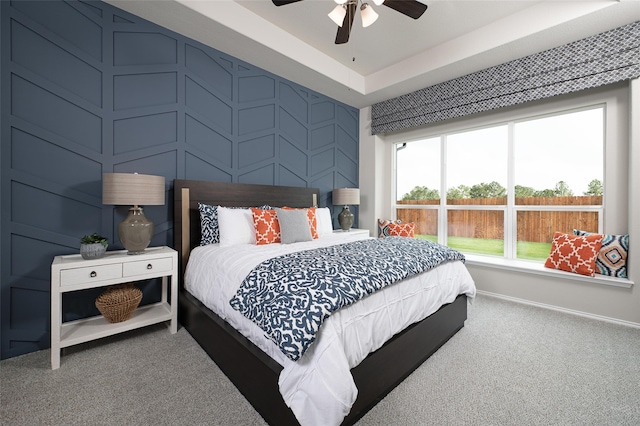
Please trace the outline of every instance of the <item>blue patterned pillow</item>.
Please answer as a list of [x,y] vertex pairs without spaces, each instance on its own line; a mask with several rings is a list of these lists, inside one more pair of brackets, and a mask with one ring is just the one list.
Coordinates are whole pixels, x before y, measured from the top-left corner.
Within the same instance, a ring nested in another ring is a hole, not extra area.
[[380,238],[392,236],[390,234],[390,225],[395,224],[401,224],[402,220],[399,219],[395,220],[386,220],[378,219],[378,237]]
[[219,243],[220,239],[219,232],[217,206],[213,206],[200,203],[198,205],[200,214],[201,226],[201,238],[200,245],[203,246],[205,245]]
[[[218,244],[220,241],[220,237],[218,217],[218,207],[200,203],[198,205],[200,214],[201,226],[201,238],[200,245],[202,246],[210,244]],[[264,205],[259,208],[262,209],[272,209],[272,207],[268,205]],[[228,207],[231,208],[245,209],[249,207]]]
[[[629,248],[629,234],[624,235],[603,235],[602,246],[596,259],[595,268],[595,273],[603,275],[621,278],[627,278],[627,269],[626,264]],[[573,231],[574,235],[583,236],[588,236],[594,234],[575,229]]]

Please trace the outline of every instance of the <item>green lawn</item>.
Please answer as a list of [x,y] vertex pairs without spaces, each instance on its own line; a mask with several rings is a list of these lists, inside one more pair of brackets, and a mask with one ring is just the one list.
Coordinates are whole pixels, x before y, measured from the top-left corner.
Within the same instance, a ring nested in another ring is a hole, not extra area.
[[[497,256],[503,256],[504,250],[504,240],[471,238],[459,237],[448,237],[448,246],[463,252],[482,254]],[[517,256],[519,259],[536,260],[543,260],[548,257],[551,247],[551,243],[541,243],[521,241],[517,243]],[[416,235],[416,238],[437,242],[437,236],[431,235]]]

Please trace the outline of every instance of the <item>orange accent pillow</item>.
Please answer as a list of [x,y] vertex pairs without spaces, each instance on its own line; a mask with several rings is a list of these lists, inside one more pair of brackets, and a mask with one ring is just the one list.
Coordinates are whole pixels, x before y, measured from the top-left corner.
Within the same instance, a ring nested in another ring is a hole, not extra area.
[[392,222],[387,225],[388,227],[388,236],[392,236],[409,237],[413,238],[415,234],[415,224],[412,222],[406,223],[402,223]]
[[276,212],[275,210],[266,210],[255,208],[251,208],[253,219],[256,235],[256,245],[262,245],[281,242],[281,232],[279,223]]
[[287,210],[306,210],[310,228],[311,233],[313,240],[318,238],[317,226],[316,211],[316,207],[304,208],[294,208],[283,206],[282,209]]
[[595,234],[588,236],[577,236],[556,231],[553,240],[550,254],[544,265],[545,267],[590,276],[594,276],[595,270],[595,263],[601,247],[603,235]]

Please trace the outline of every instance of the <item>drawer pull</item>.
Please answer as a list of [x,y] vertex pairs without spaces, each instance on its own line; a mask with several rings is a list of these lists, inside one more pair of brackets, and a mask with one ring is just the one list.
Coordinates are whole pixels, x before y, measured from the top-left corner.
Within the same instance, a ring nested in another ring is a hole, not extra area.
[[152,264],[148,264],[147,266],[147,270],[151,270],[152,268]]
[[91,278],[95,278],[97,276],[97,272],[95,271],[91,271],[90,276]]

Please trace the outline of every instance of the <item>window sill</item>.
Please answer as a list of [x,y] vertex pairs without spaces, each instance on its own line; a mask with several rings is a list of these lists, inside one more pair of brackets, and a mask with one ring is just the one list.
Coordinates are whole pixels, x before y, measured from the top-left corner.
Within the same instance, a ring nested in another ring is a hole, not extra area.
[[553,269],[545,268],[541,262],[537,262],[520,260],[516,260],[471,254],[465,254],[466,260],[466,264],[476,266],[490,268],[502,269],[510,271],[541,275],[556,278],[574,280],[585,282],[627,288],[631,288],[635,283],[629,279],[609,277],[597,274],[593,277],[591,277]]

